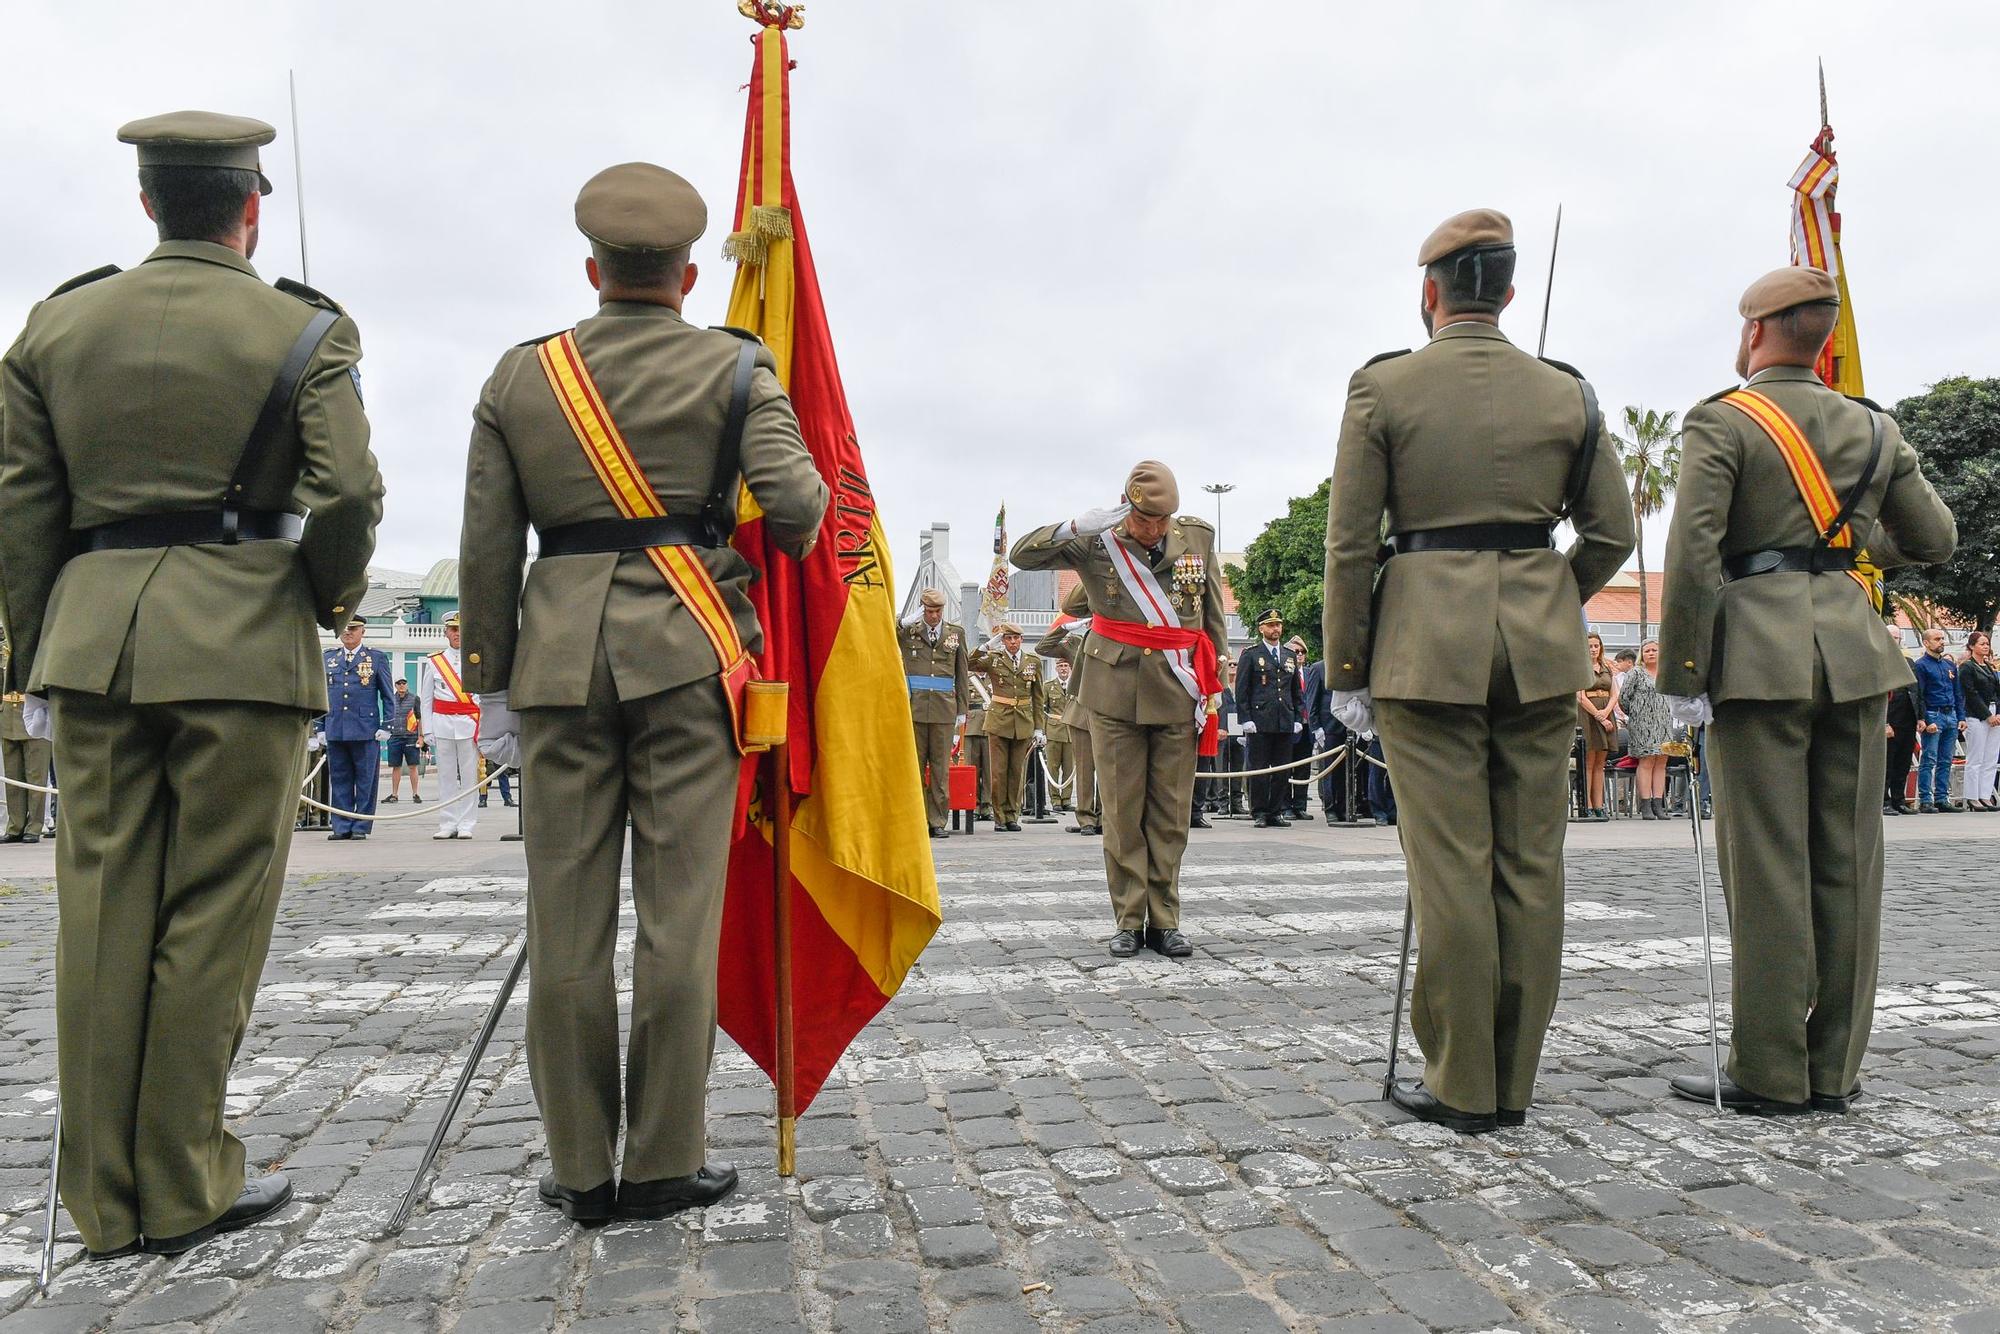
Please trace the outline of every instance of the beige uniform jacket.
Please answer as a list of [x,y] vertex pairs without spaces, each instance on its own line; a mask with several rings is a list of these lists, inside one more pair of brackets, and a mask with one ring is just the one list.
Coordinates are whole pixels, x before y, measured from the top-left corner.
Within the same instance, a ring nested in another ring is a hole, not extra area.
[[[1722,583],[1723,559],[1754,551],[1811,546],[1816,536],[1811,517],[1777,446],[1746,414],[1712,398],[1689,411],[1684,419],[1682,466],[1669,535],[1661,628],[1660,690],[1679,695],[1709,694],[1712,699],[1812,700],[1816,654],[1804,651],[1808,629],[1834,703],[1886,694],[1913,681],[1912,668],[1886,636],[1863,588],[1845,572],[1768,574]],[[1856,534],[1876,533],[1870,556],[1900,563],[1935,563],[1948,559],[1957,543],[1954,519],[1923,475],[1915,452],[1885,413],[1883,453],[1851,523]],[[1871,441],[1870,408],[1829,389],[1806,367],[1773,367],[1750,382],[1796,422],[1819,457],[1836,495],[1843,500],[1864,471]]]
[[953,683],[952,691],[911,689],[910,700],[913,722],[955,724],[958,717],[966,713],[969,693],[968,657],[961,628],[947,621],[939,624],[937,642],[932,642],[922,621],[900,628],[900,644],[906,677],[924,676],[950,679]]
[[0,366],[0,568],[14,651],[9,677],[14,688],[106,693],[129,634],[133,642],[131,697],[136,704],[226,698],[324,710],[327,696],[315,623],[333,628],[363,595],[384,493],[354,372],[360,356],[358,331],[344,314],[322,340],[296,391],[291,430],[281,433],[240,499],[243,506],[307,514],[301,542],[267,541],[95,552],[64,561],[72,530],[143,515],[218,508],[283,359],[324,299],[292,295],[262,283],[248,260],[220,244],[163,242],[138,267],[73,288],[38,304]]
[[1027,740],[1044,727],[1045,713],[1042,689],[1042,662],[1038,656],[1024,647],[1016,659],[1000,649],[973,651],[970,661],[971,669],[985,675],[992,698],[984,719],[984,734],[990,737],[1013,740]]
[[1043,699],[1045,718],[1045,735],[1050,742],[1061,743],[1071,740],[1067,717],[1071,702],[1067,686],[1051,675],[1043,683]]
[[[1038,656],[1070,662],[1071,674],[1066,686],[1062,720],[1066,727],[1081,727],[1087,724],[1087,712],[1080,698],[1082,676],[1086,657],[1081,651],[1088,631],[1076,631],[1068,621],[1054,626],[1034,646]],[[1061,613],[1073,618],[1082,618],[1090,615],[1088,597],[1082,585],[1078,582],[1063,599]]]
[[[528,531],[620,516],[565,417],[537,356],[538,341],[504,353],[476,405],[468,462],[460,573],[466,687],[473,693],[508,691],[511,708],[581,706],[586,704],[596,644],[602,639],[620,700],[637,699],[715,675],[720,667],[708,639],[642,550],[538,559],[523,577]],[[690,325],[668,306],[611,301],[576,326],[576,344],[626,442],[669,514],[697,513],[711,488],[741,341],[735,334]],[[768,351],[759,349],[741,447],[740,470],[777,544],[797,556],[815,543],[828,498]],[[762,632],[747,594],[752,568],[734,549],[700,548],[699,556],[718,584],[746,648],[760,651]]]
[[[1142,725],[1194,724],[1196,702],[1159,652],[1110,640],[1094,632],[1087,636],[1072,679],[1072,698],[1092,712]],[[1119,529],[1117,540],[1141,562],[1150,564],[1182,627],[1206,633],[1216,649],[1218,674],[1228,655],[1226,616],[1213,528],[1201,519],[1184,515],[1173,519],[1157,562]],[[1066,537],[1067,524],[1040,527],[1017,541],[1010,556],[1013,564],[1022,569],[1068,568],[1077,571],[1090,614],[1144,624],[1145,614],[1133,603],[1099,537]]]
[[1563,503],[1569,471],[1582,442],[1586,414],[1578,379],[1519,350],[1495,326],[1463,321],[1446,327],[1416,352],[1371,363],[1352,376],[1333,477],[1326,550],[1323,625],[1327,689],[1370,689],[1377,698],[1483,705],[1487,700],[1497,637],[1505,647],[1520,700],[1527,702],[1574,691],[1589,683],[1581,605],[1610,579],[1634,547],[1634,522],[1614,441],[1602,433],[1586,487],[1571,521],[1577,536],[1568,551],[1437,551],[1398,555],[1388,562],[1376,591],[1377,554],[1384,534],[1484,523],[1553,523]]

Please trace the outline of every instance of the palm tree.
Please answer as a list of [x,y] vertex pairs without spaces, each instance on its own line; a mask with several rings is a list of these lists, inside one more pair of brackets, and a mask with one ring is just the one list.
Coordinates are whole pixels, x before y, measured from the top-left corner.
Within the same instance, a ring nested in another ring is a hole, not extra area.
[[1649,623],[1649,605],[1643,538],[1643,522],[1664,509],[1668,495],[1676,488],[1681,461],[1681,434],[1675,412],[1661,413],[1630,405],[1625,406],[1622,466],[1631,483],[1639,570],[1640,615],[1639,638],[1645,640]]

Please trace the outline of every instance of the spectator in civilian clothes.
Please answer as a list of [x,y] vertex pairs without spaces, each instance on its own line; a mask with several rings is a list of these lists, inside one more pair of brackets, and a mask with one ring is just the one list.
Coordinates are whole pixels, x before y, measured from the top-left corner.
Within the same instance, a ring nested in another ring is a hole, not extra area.
[[422,804],[419,783],[422,767],[422,749],[421,722],[416,699],[409,693],[407,678],[398,678],[395,683],[395,709],[391,720],[388,724],[389,738],[384,746],[386,760],[390,770],[392,789],[391,794],[381,799],[385,804],[398,802],[401,781],[406,770],[411,784],[413,803]]
[[1965,759],[1962,799],[1969,809],[1988,811],[2000,810],[2000,802],[1995,802],[1996,761],[2000,761],[2000,675],[1996,675],[1988,634],[1975,630],[1967,640],[1968,655],[1960,664],[1960,697],[1964,723]]
[[[1306,643],[1300,635],[1294,635],[1286,641],[1300,667],[1301,708],[1300,712],[1303,728],[1295,737],[1292,757],[1294,761],[1306,759],[1317,750],[1311,721],[1315,672],[1323,690],[1324,662],[1309,663]],[[1287,776],[1286,791],[1289,795],[1289,807],[1292,819],[1304,819],[1308,816],[1310,786],[1302,781],[1310,776],[1315,766],[1305,765]]]
[[1578,724],[1584,740],[1583,770],[1585,781],[1584,814],[1587,819],[1606,819],[1605,770],[1614,735],[1615,674],[1605,658],[1603,641],[1597,633],[1586,635],[1592,684],[1578,693]]
[[[1919,730],[1923,717],[1920,688],[1914,681],[1891,692],[1887,699],[1886,730],[1887,762],[1885,772],[1885,815],[1898,816],[1914,813],[1907,801],[1908,782],[1920,736]],[[1901,636],[1897,628],[1891,625],[1884,628],[1900,652]]]
[[1656,686],[1659,655],[1658,642],[1649,640],[1642,645],[1637,663],[1620,678],[1616,699],[1627,720],[1627,753],[1637,760],[1636,782],[1639,813],[1644,820],[1670,819],[1664,807],[1667,758],[1663,748],[1673,728],[1666,705]]
[[1965,809],[1949,797],[1949,780],[1958,737],[1966,725],[1959,695],[1957,666],[1946,653],[1946,636],[1944,630],[1934,627],[1924,632],[1924,652],[1913,662],[1922,710],[1922,753],[1918,767],[1919,814],[1943,813]]

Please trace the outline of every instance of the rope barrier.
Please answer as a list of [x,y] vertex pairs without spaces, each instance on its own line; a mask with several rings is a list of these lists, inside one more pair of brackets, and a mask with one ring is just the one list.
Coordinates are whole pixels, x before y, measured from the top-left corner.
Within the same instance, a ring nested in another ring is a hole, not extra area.
[[[331,814],[358,821],[380,822],[436,815],[436,811],[412,810],[386,815],[353,812],[334,807],[306,796],[302,790],[298,798],[300,804]],[[503,764],[492,769],[486,777],[464,792],[438,804],[441,809],[483,792],[504,773],[517,770],[516,766]],[[0,784],[46,795],[59,795],[59,788],[38,785],[0,776]],[[309,784],[326,762],[323,755],[320,761],[301,783],[302,789]]]
[[1047,764],[1044,750],[1037,747],[1035,754],[1047,781],[1051,794],[1060,797],[1067,797],[1074,786],[1076,776],[1073,770],[1067,779],[1058,780]]

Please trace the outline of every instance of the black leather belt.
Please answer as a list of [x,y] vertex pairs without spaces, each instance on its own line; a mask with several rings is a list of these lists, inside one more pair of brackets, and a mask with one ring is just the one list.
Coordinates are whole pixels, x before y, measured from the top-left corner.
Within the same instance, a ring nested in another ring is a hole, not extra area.
[[208,544],[233,544],[252,541],[299,541],[304,521],[300,515],[282,511],[226,508],[139,516],[76,531],[75,538],[80,553]]
[[1810,547],[1754,551],[1727,558],[1722,562],[1725,582],[1766,574],[1794,572],[1814,573],[1851,571],[1855,569],[1856,551],[1853,547]]
[[1395,555],[1431,551],[1503,551],[1537,549],[1554,549],[1553,526],[1543,523],[1489,523],[1421,530],[1394,534],[1389,541]]
[[671,515],[652,518],[590,520],[538,530],[539,553],[542,558],[573,555],[638,550],[656,546],[689,546],[711,548],[724,545],[705,518]]

